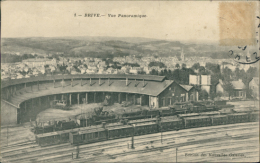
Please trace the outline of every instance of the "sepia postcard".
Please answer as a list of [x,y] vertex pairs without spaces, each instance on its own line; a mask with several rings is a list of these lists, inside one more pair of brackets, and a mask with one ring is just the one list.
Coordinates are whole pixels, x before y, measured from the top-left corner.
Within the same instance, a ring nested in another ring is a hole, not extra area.
[[4,163],[57,162],[213,162],[259,162],[259,45],[259,32],[260,26],[259,1],[87,1],[8,1],[1,1],[1,122],[0,161]]

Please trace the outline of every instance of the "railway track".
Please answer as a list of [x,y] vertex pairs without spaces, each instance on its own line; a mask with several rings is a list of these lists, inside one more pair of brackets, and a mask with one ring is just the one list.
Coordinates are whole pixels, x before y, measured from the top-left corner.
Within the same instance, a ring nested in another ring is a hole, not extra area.
[[[257,140],[257,136],[256,138],[251,138],[234,142],[228,143],[224,141],[225,142],[213,142],[197,145],[195,145],[185,146],[178,149],[178,153],[179,157],[184,156],[185,156],[185,153],[194,153],[194,151],[196,151],[195,153],[209,153],[209,150],[211,153],[224,152],[219,150],[224,149],[228,149],[228,147],[233,146],[237,146],[239,150],[239,146],[243,146],[244,148],[244,144],[242,143],[248,143],[248,144],[252,143],[252,144]],[[145,160],[149,161],[149,159],[154,158],[157,162],[164,162],[166,157],[168,161],[169,157],[174,158],[175,161],[175,148],[172,148],[172,149],[160,151],[157,151],[153,153],[147,153],[140,156],[133,155],[131,158],[132,163],[133,162],[137,162],[140,161]],[[257,145],[253,146],[247,146],[247,149],[251,148],[255,148]],[[191,161],[196,162],[196,157],[193,157]],[[154,157],[154,155],[160,156],[161,159],[155,158]],[[120,159],[120,161],[125,162],[128,160],[124,159]],[[189,161],[189,157],[188,159],[187,157],[185,161]],[[198,159],[197,161],[202,161]],[[172,156],[174,156],[174,157],[170,157]],[[198,150],[199,148],[199,152]]]
[[[18,158],[13,160],[9,160],[10,162],[14,162],[29,161],[29,162],[33,160],[39,162],[43,162],[54,161],[64,159],[71,159],[71,153],[74,152],[74,153],[76,152],[75,149],[69,149],[71,150],[67,150],[56,152],[51,152],[53,151],[42,153],[41,155],[37,155],[37,153],[34,155],[29,156],[22,158]],[[116,144],[112,141],[111,143],[106,145],[108,147],[104,147],[103,143],[98,146],[97,146],[94,144],[93,143],[94,148],[92,147],[91,149],[89,145],[85,145],[81,146],[81,154],[87,155],[91,155],[97,153],[98,153],[103,150],[106,150],[111,149],[111,146],[108,145],[112,145]],[[138,145],[138,144],[142,145],[151,141],[151,137],[150,139],[144,138],[146,141],[140,141],[138,142],[139,139],[136,138],[136,144],[134,145]],[[122,148],[126,148],[126,145],[124,140],[124,143],[120,145],[114,146],[112,148],[117,148],[121,147]],[[158,136],[153,136],[156,137],[156,140],[159,141],[158,138]],[[45,159],[44,157],[49,157]],[[87,150],[83,150],[86,149],[87,147]],[[213,132],[212,134],[214,134]],[[194,133],[193,135],[195,135]],[[171,139],[170,137],[169,139]],[[140,140],[142,140],[141,138]],[[46,148],[45,150],[47,150]],[[166,139],[165,140],[166,142]],[[147,141],[148,140],[150,141]],[[39,159],[40,158],[42,159]]]
[[[212,143],[212,141],[215,142],[224,141],[222,140],[227,140],[227,138],[221,136],[221,137],[206,139],[198,140],[187,142],[183,142],[176,144],[176,143],[168,145],[164,145],[159,147],[155,147],[146,149],[136,150],[131,150],[127,152],[124,152],[114,153],[110,155],[113,159],[114,158],[120,157],[127,156],[135,154],[141,154],[149,152],[163,151],[164,150],[175,148],[183,147],[192,145],[200,143],[203,144],[208,142]],[[93,157],[85,160],[87,161],[85,162],[97,162],[99,158]],[[83,154],[85,154],[84,152]]]
[[[59,150],[59,149],[71,146],[67,143],[67,144],[58,145],[54,146],[46,147],[43,148],[37,147],[34,149],[28,150],[25,154],[23,151],[24,149],[17,150],[12,153],[11,150],[2,153],[3,159],[12,162],[21,162],[26,161],[26,162],[35,160],[42,162],[50,161],[54,161],[62,159],[71,159],[71,153],[76,152],[72,145],[70,149]],[[257,126],[257,123],[253,123],[250,125],[246,124],[242,124],[236,125],[235,124],[222,126],[211,126],[211,128],[206,127],[198,130],[194,129],[180,130],[179,132],[173,131],[163,133],[164,141],[168,140],[167,135],[169,138],[169,140],[179,136],[181,138],[188,137],[186,136],[182,137],[180,136],[188,133],[190,137],[195,135],[200,136],[204,135],[204,137],[208,130],[208,134],[215,134],[220,130],[226,130],[222,132],[230,131],[234,131],[237,127],[237,130],[242,129],[246,129],[249,125],[251,128]],[[80,149],[82,153],[87,152],[84,154],[92,154],[96,152],[100,152],[102,149],[107,150],[111,148],[111,146],[117,144],[117,146],[113,146],[112,148],[126,148],[126,141],[129,141],[129,138],[123,138],[121,139],[111,140],[103,142],[90,144],[80,145]],[[160,132],[155,134],[140,136],[135,136],[135,145],[142,145],[146,142],[141,140],[157,141],[161,140],[157,138],[160,136]],[[206,133],[197,133],[204,131]],[[172,138],[171,135],[175,135]],[[92,153],[89,151],[91,149]],[[196,131],[196,133],[193,132]]]
[[[192,134],[192,131],[191,131],[183,132],[179,133],[175,131],[171,131],[169,132],[165,132],[163,135],[164,139],[166,139],[166,137],[171,135],[174,134],[175,134],[175,138],[177,136],[183,137],[184,138],[189,136],[190,134],[187,135],[189,132]],[[11,152],[11,156],[12,155],[16,154],[14,155],[24,154],[24,149],[25,151],[26,147],[22,147],[22,152],[20,148],[16,148],[12,150],[4,151],[2,151],[2,155],[6,157],[8,157],[9,156],[5,154]],[[44,148],[46,150],[51,149],[55,149],[61,147],[66,147],[69,145],[67,144],[62,144],[60,145],[52,146]],[[142,136],[138,139],[146,139],[155,137],[159,137],[153,134],[151,135],[147,135],[144,137]],[[205,132],[198,134],[196,134],[197,136],[202,135],[215,133],[218,131],[214,131],[210,132]],[[125,142],[125,140],[123,140],[128,138],[124,138],[122,139],[118,139],[111,143],[112,144],[119,142]],[[225,131],[234,130],[237,128],[228,129],[226,128],[228,127],[224,127],[221,129],[226,129]],[[32,152],[36,152],[42,149],[32,149]],[[209,131],[214,129],[205,129],[203,130],[199,130],[202,131]],[[187,136],[181,136],[183,134],[187,134],[185,135]],[[28,149],[32,148],[33,147],[29,146]],[[34,145],[32,146],[36,146],[38,145]],[[247,129],[247,128],[248,127],[244,128]],[[139,137],[137,136],[136,136],[137,138]],[[108,146],[110,144],[109,142]],[[90,144],[89,146],[91,146]]]
[[[248,150],[254,150],[257,146],[258,145],[251,146],[253,145],[248,146],[245,144],[250,143],[254,144],[253,143],[256,141],[257,137],[256,139],[248,139],[239,141],[235,143],[229,143],[225,141],[220,143],[219,142],[213,143],[215,144],[209,143],[208,142],[207,146],[196,146],[192,148],[187,148],[183,147],[178,149],[178,160],[197,162],[205,161],[209,161],[216,162],[214,161],[222,162],[222,161],[225,162],[227,161],[226,158],[221,161],[222,160],[219,156],[216,161],[216,158],[217,157],[206,157],[205,160],[203,158],[199,157],[185,157],[185,153],[187,153],[197,151],[196,149],[200,149],[199,154],[204,153],[204,154],[213,153],[233,153],[231,152],[238,153],[243,153],[247,158],[247,153],[251,153],[253,152],[248,152]],[[150,159],[156,159],[156,161],[161,162],[165,161],[165,158],[164,160],[163,156],[167,156],[168,159],[176,160],[175,149],[172,149],[165,153],[165,150],[163,153],[160,159],[157,158],[157,159],[153,156],[151,155]],[[150,157],[145,157],[142,159],[148,158]],[[137,160],[138,159],[134,159],[133,161]]]
[[[11,145],[6,146],[2,147],[4,146],[1,147],[2,151],[2,154],[6,152],[6,150],[8,150],[13,152],[19,150],[20,145],[23,148],[22,146],[25,145],[31,145],[35,143],[35,141],[23,141],[23,142]],[[183,132],[177,132],[173,131],[164,132],[165,134],[163,135],[171,134],[173,132],[177,135],[182,134],[184,134],[188,132],[192,132],[192,131],[197,129],[194,128],[192,129],[187,130],[189,131],[184,130],[180,130]],[[196,130],[199,132],[202,131],[213,130],[215,127],[215,129],[220,128],[216,126],[212,126],[212,128],[205,128],[200,130]],[[223,129],[225,128],[229,128],[235,125],[227,125],[222,127]],[[244,124],[240,124],[238,125],[237,126],[237,127],[242,126],[248,126]],[[256,125],[258,124],[251,123],[253,124],[249,124],[252,126]],[[148,134],[147,137],[150,137]],[[11,146],[11,150],[10,148]],[[29,146],[28,148],[30,148]]]

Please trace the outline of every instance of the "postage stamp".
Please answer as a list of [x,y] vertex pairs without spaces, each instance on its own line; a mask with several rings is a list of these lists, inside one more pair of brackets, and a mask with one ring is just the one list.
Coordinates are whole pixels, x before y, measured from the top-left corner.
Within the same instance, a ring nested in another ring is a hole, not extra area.
[[226,1],[222,0],[194,1],[169,0],[147,1],[127,0],[123,1],[63,0],[52,1],[2,0],[1,5],[1,130],[0,144],[1,152],[0,162],[40,162],[87,162],[239,162],[259,162],[259,32],[260,26],[259,1],[241,0]]

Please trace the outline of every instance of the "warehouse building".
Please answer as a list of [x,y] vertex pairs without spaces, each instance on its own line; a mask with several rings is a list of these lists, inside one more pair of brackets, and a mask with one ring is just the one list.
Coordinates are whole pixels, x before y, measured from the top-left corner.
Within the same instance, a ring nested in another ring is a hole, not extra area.
[[167,80],[165,76],[140,75],[112,74],[89,74],[87,75],[65,75],[38,77],[6,81],[2,82],[1,89],[2,93],[1,104],[1,121],[2,125],[20,123],[23,118],[23,122],[35,119],[37,114],[45,109],[50,107],[51,101],[56,100],[67,100],[70,105],[86,103],[98,103],[103,102],[106,96],[110,95],[112,103],[122,103],[123,101],[127,101],[131,102],[135,105],[145,105],[154,108],[158,108],[171,105],[175,102],[188,101],[196,101],[198,98],[198,93],[193,86],[179,84],[171,80]]

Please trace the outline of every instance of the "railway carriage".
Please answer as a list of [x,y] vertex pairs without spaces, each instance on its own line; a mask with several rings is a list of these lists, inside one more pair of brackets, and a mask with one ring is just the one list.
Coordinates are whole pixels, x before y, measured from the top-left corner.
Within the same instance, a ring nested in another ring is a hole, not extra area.
[[133,126],[129,125],[124,125],[122,126],[116,126],[110,127],[106,127],[107,131],[107,139],[114,139],[119,138],[128,137],[132,136],[133,132]]
[[208,112],[215,111],[216,111],[216,109],[214,105],[205,105],[206,109],[205,107],[206,110],[204,110]]
[[[55,131],[36,135],[36,142],[41,146],[51,145],[56,144],[65,143],[69,141],[72,144],[79,144],[90,143],[109,139],[113,139],[133,136],[134,135],[141,135],[159,132],[160,131],[164,131],[177,130],[187,128],[199,127],[213,125],[220,125],[232,123],[238,123],[254,121],[259,121],[259,112],[243,113],[234,113],[230,111],[226,112],[216,111],[211,112],[195,113],[184,114],[180,114],[176,116],[169,116],[143,119],[139,119],[133,120],[123,119],[119,122],[115,123],[110,123],[102,122],[102,125],[83,127],[65,130]],[[39,129],[38,132],[42,130]]]
[[228,117],[228,123],[232,124],[233,123],[237,123],[248,122],[249,120],[249,114],[247,113],[236,113],[234,114],[229,114]]
[[191,117],[183,118],[183,121],[185,128],[191,128],[196,127],[209,126],[211,125],[211,121],[209,116],[194,116],[196,117]]
[[192,111],[190,112],[194,113],[198,113],[203,112],[207,110],[206,107],[207,106],[202,105],[200,106],[193,106]]
[[57,132],[59,135],[59,143],[65,143],[69,142],[69,136],[70,132],[73,132],[73,130],[64,130],[62,131],[57,131]]
[[147,117],[146,115],[137,115],[135,116],[123,117],[129,119],[130,120],[143,119]]
[[148,122],[144,123],[134,124],[134,131],[135,135],[142,135],[147,134],[154,133],[158,132],[158,124],[155,122]]
[[97,125],[104,123],[102,122],[109,123],[114,123],[118,121],[118,119],[105,119],[107,120],[95,121],[94,124]]
[[83,138],[84,143],[96,142],[99,141],[106,140],[107,136],[106,131],[104,128],[95,128],[97,129],[88,130],[79,132],[80,135],[82,135],[82,140]]
[[259,122],[259,112],[252,112],[249,116],[249,121],[254,122]]
[[166,131],[177,130],[182,129],[183,125],[183,123],[181,119],[175,118],[176,119],[168,118],[162,118],[161,121],[160,127],[161,131]]
[[188,114],[178,114],[177,116],[180,118],[185,118],[189,117],[200,116],[200,114],[198,113],[190,113]]
[[78,133],[80,132],[72,132],[70,133],[69,134],[69,139],[70,143],[76,145],[74,144],[79,144],[83,143],[82,136]]
[[159,115],[159,110],[148,110],[146,113],[146,118],[151,118],[155,117]]
[[227,115],[215,115],[211,116],[211,121],[212,125],[223,125],[227,123],[228,119]]
[[202,116],[209,116],[220,115],[220,112],[218,111],[213,111],[209,112],[203,112],[199,114]]
[[46,146],[52,144],[57,144],[59,143],[60,135],[56,132],[52,132],[48,133],[45,133],[36,135],[36,143],[40,145],[41,146]]
[[136,124],[144,123],[149,122],[156,122],[157,120],[157,118],[148,118],[146,119],[131,120],[129,121],[128,122],[129,125]]
[[101,128],[91,128],[84,130],[76,132],[71,132],[69,135],[69,139],[71,144],[78,144],[89,143],[96,142],[104,140],[106,140],[106,130],[104,128],[100,127]]
[[160,111],[160,116],[163,117],[168,116],[172,116],[176,114],[174,110],[174,109],[169,108],[165,108],[161,110]]
[[189,112],[191,112],[192,108],[192,104],[189,103],[185,104],[187,103],[175,103],[174,105],[170,107],[170,109],[174,109],[174,112],[177,114],[185,114]]

